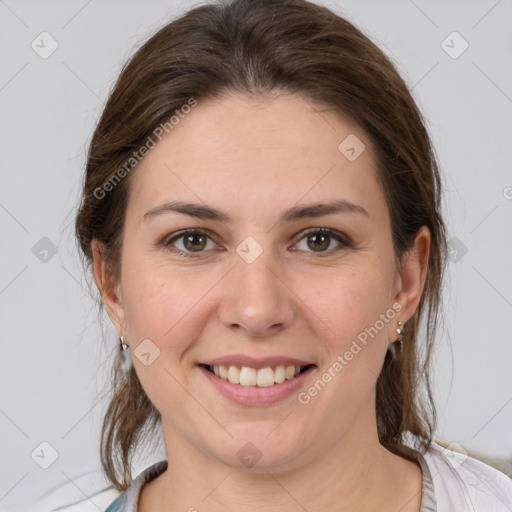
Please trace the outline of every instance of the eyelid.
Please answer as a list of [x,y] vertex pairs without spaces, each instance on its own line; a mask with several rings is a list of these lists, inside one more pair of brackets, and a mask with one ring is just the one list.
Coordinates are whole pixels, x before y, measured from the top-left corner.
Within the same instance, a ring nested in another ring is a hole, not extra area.
[[[207,228],[189,228],[176,232],[169,236],[164,237],[161,243],[159,244],[177,254],[181,256],[188,257],[196,257],[193,252],[185,252],[180,249],[173,247],[173,243],[179,240],[188,235],[193,234],[205,235],[211,240],[215,243],[214,236],[216,236],[214,232]],[[208,251],[201,251],[195,254],[199,255]]]
[[294,244],[295,245],[311,233],[324,234],[328,235],[336,240],[339,245],[335,248],[324,251],[317,252],[313,251],[304,251],[319,257],[328,257],[346,248],[353,248],[353,241],[345,234],[336,230],[329,228],[320,228],[309,228],[300,232],[296,238]]
[[[306,251],[321,257],[330,255],[346,247],[353,247],[353,243],[349,237],[343,233],[330,228],[312,227],[301,231],[295,238],[293,244],[295,245],[311,233],[326,234],[335,239],[340,245],[336,248],[325,251],[316,252],[312,251]],[[180,249],[173,248],[173,243],[178,240],[190,234],[194,234],[205,235],[216,243],[214,239],[215,233],[207,228],[189,228],[175,233],[169,237],[165,237],[161,243],[166,248],[184,257],[193,258],[209,251],[200,251],[196,253],[190,252],[185,252]]]

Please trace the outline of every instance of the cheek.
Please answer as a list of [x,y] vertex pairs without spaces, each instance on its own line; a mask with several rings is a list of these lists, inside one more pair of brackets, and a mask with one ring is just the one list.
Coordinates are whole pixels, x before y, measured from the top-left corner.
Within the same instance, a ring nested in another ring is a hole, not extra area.
[[[358,334],[374,325],[381,315],[392,309],[389,300],[392,283],[391,274],[381,266],[373,265],[362,265],[357,267],[332,272],[321,280],[317,280],[312,291],[304,288],[302,294],[305,298],[305,302],[319,319],[325,324],[330,339],[337,340],[341,346],[349,339],[356,338]],[[380,321],[378,327],[383,331]],[[382,334],[387,337],[387,331]]]
[[168,268],[148,262],[139,262],[131,261],[125,266],[133,270],[125,276],[123,284],[123,295],[125,299],[125,309],[127,328],[136,341],[150,338],[162,352],[172,353],[173,357],[168,359],[170,365],[190,345],[191,341],[199,337],[205,320],[204,309],[205,298],[219,280],[213,273],[198,273],[198,271],[181,269],[170,272]]
[[192,360],[186,358],[189,350],[195,346],[194,340],[200,339],[206,319],[204,312],[204,298],[216,281],[210,277],[190,279],[185,275],[173,272],[172,277],[155,267],[151,271],[147,265],[139,272],[132,272],[125,285],[124,291],[128,299],[125,309],[128,328],[135,341],[134,346],[148,338],[157,348],[158,355],[148,367],[135,357],[134,362],[136,371],[143,388],[158,410],[165,414],[170,413],[168,409],[181,408],[187,401],[187,394],[182,391]]
[[389,327],[397,321],[396,313],[389,301],[392,278],[391,271],[376,258],[372,259],[374,263],[355,266],[351,269],[332,273],[328,280],[323,281],[323,287],[317,286],[308,305],[321,322],[316,320],[319,330],[316,334],[322,343],[326,358],[323,362],[324,371],[330,371],[330,375],[325,375],[325,381],[334,382],[329,392],[335,402],[354,405],[364,400],[372,391],[381,368],[387,348]]

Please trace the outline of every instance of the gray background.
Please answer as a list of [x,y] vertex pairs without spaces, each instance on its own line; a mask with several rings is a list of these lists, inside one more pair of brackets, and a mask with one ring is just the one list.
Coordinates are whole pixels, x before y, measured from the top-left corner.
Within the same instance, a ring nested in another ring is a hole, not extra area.
[[[73,214],[78,195],[86,148],[108,92],[128,55],[161,25],[196,2],[70,0],[66,2],[0,0],[0,225],[1,229],[0,312],[1,355],[0,360],[0,510],[21,511],[43,492],[82,473],[99,469],[99,429],[106,401],[100,398],[110,354],[118,346],[114,329],[106,321],[104,330],[109,346],[105,348],[94,302],[88,296],[88,280],[82,273],[73,239]],[[453,248],[445,296],[446,331],[439,339],[435,381],[441,425],[437,437],[495,457],[512,458],[511,330],[512,326],[512,173],[511,169],[512,97],[512,4],[511,0],[453,1],[400,0],[392,1],[338,1],[322,2],[356,23],[395,61],[428,120],[445,179],[445,215]],[[30,455],[45,440],[58,452],[58,458],[47,470],[40,467]],[[56,51],[44,60],[30,45],[45,30],[59,43]],[[452,37],[442,43],[454,31],[458,31],[470,47],[455,59],[445,51],[460,52],[463,42]],[[54,244],[57,254],[40,252]],[[161,460],[159,454],[148,457],[148,461]]]

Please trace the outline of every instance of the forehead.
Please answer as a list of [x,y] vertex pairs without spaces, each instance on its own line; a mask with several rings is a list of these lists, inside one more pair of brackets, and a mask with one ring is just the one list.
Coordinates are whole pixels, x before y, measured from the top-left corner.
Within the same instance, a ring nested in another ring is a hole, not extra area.
[[176,198],[192,200],[250,216],[270,214],[286,204],[293,205],[303,200],[308,203],[318,200],[345,198],[357,203],[364,203],[372,216],[386,215],[383,195],[377,176],[377,170],[371,143],[364,131],[352,120],[307,99],[294,95],[284,95],[271,98],[250,98],[238,95],[228,95],[223,97],[198,103],[188,114],[182,117],[169,134],[150,151],[136,170],[131,185],[130,210],[140,217],[147,209]]

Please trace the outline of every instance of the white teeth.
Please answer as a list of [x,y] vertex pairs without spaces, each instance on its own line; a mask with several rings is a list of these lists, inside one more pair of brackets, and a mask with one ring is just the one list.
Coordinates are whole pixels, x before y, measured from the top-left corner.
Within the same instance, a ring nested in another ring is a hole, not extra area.
[[274,385],[274,371],[269,367],[268,367],[257,370],[256,383],[258,387],[266,387]]
[[215,375],[234,384],[239,384],[243,386],[249,386],[268,387],[274,385],[274,383],[280,383],[293,378],[300,373],[300,366],[286,366],[282,365],[278,366],[274,369],[270,367],[256,369],[249,367],[245,367],[218,365],[211,367]]
[[225,380],[227,380],[228,376],[228,367],[223,365],[221,365],[217,368],[219,368],[219,376]]
[[228,369],[227,376],[227,380],[232,383],[237,385],[240,381],[241,376],[241,372],[235,367],[231,365]]
[[[257,372],[255,369],[247,367],[242,367],[239,372],[239,383],[244,386],[255,386],[257,382]],[[237,370],[236,367],[231,366],[230,368]]]
[[285,381],[286,377],[285,367],[283,366],[277,366],[275,370],[274,374],[274,379],[275,383],[281,383]]

